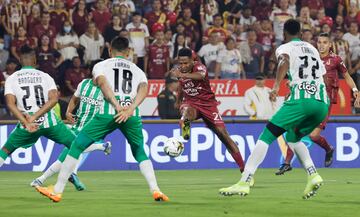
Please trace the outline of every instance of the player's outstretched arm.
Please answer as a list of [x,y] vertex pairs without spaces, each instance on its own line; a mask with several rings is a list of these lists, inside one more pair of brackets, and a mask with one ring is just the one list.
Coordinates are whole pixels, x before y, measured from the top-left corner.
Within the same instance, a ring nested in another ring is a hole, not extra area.
[[111,89],[106,80],[105,76],[101,75],[96,78],[96,84],[101,90],[106,100],[112,104],[118,113],[121,109],[121,107],[118,101],[116,100],[114,92]]
[[58,91],[55,89],[53,89],[48,92],[48,101],[34,114],[28,119],[29,123],[30,121],[31,123],[39,118],[49,111],[55,106],[58,101]]
[[287,72],[289,68],[289,56],[286,54],[281,54],[278,58],[278,64],[276,76],[275,83],[273,87],[272,91],[270,94],[270,98],[273,100],[275,100],[278,94],[278,92],[280,88],[281,81],[284,79]]
[[354,104],[355,107],[358,108],[360,107],[360,94],[357,88],[355,83],[352,78],[348,72],[347,72],[343,74],[345,80],[348,86],[352,89],[353,95],[355,99]]
[[66,113],[66,118],[69,122],[73,124],[74,122],[75,124],[75,118],[74,120],[73,114],[72,114],[78,104],[80,100],[80,98],[75,96],[76,95],[73,95],[69,102]]

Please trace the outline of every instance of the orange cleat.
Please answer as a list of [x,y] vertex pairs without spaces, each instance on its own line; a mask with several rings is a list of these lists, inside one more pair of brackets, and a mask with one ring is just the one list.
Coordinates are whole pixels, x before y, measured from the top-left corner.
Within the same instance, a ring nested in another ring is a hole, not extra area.
[[153,193],[153,197],[155,201],[162,201],[166,202],[169,201],[169,198],[164,194],[160,191],[154,191]]
[[38,186],[37,185],[36,189],[38,192],[47,197],[54,202],[60,202],[62,197],[62,194],[58,194],[54,193],[54,191],[53,186],[44,187]]

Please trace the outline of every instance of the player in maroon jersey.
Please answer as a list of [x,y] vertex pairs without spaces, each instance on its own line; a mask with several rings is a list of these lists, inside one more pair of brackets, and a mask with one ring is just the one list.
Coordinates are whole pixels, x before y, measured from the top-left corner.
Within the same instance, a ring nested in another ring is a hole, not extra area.
[[[329,117],[331,112],[332,104],[337,104],[337,98],[339,86],[339,72],[343,76],[348,86],[352,89],[353,95],[355,99],[354,106],[359,108],[360,104],[360,94],[343,61],[340,56],[337,55],[331,51],[331,47],[332,43],[330,37],[328,33],[321,33],[318,38],[317,42],[317,46],[322,60],[324,64],[326,69],[326,73],[324,79],[326,85],[327,93],[330,99],[330,103],[328,115],[325,119],[309,136],[312,141],[317,144],[321,147],[326,151],[325,160],[325,167],[329,167],[333,163],[333,158],[334,148],[329,144],[325,138],[320,135],[321,131],[324,130]],[[293,152],[289,149],[288,149],[286,158],[284,163],[276,174],[281,175],[287,171],[291,170],[290,162],[293,156]]]
[[217,108],[218,103],[211,89],[208,77],[208,73],[206,67],[200,62],[194,61],[193,57],[192,50],[188,48],[181,48],[178,53],[178,66],[171,70],[171,75],[177,77],[180,85],[178,99],[177,103],[180,107],[182,117],[180,121],[180,126],[182,130],[182,135],[185,140],[189,140],[190,136],[190,122],[202,118],[206,125],[215,133],[225,146],[236,162],[242,172],[244,168],[244,163],[242,157],[238,148],[234,141],[230,137],[225,127],[225,125]]

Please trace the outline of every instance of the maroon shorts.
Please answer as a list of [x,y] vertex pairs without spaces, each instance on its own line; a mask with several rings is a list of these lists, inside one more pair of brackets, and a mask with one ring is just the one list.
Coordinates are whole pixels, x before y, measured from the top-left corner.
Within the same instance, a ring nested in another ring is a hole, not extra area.
[[332,105],[330,102],[328,113],[326,117],[323,121],[323,123],[322,121],[318,127],[319,128],[323,130],[324,130],[329,119],[331,111]]
[[196,111],[196,119],[202,118],[207,126],[210,127],[218,126],[219,127],[225,127],[224,121],[223,121],[221,116],[217,108],[217,104],[215,103],[209,103],[209,105],[205,106],[201,106],[187,103],[183,103],[180,108],[182,114],[185,109],[190,107],[195,109]]

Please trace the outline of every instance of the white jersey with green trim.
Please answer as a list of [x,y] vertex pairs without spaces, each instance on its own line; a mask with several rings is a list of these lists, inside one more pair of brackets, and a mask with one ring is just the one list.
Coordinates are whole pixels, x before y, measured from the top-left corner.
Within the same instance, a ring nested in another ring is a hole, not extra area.
[[76,124],[71,128],[78,131],[79,131],[94,117],[96,113],[98,113],[99,109],[103,102],[103,95],[99,87],[95,86],[95,85],[92,80],[93,79],[84,79],[78,86],[76,92],[75,90],[74,96],[80,98],[80,102],[79,107],[76,114],[77,119]]
[[289,42],[278,47],[276,51],[276,56],[278,59],[280,55],[285,54],[289,56],[289,69],[287,74],[290,82],[291,91],[291,95],[287,100],[313,99],[321,101],[329,105],[329,99],[327,95],[326,88],[323,77],[326,73],[325,67],[316,48],[309,43],[302,41],[299,39],[294,39]]
[[[100,76],[104,76],[106,79],[111,89],[114,93],[116,97],[119,101],[121,106],[127,106],[131,104],[135,98],[137,94],[138,87],[140,83],[147,83],[147,79],[145,74],[138,66],[122,57],[114,57],[116,58],[111,58],[98,63],[94,67],[92,72],[95,79]],[[99,114],[108,114],[112,115],[116,114],[115,108],[105,99],[104,102],[100,108]],[[137,108],[134,113],[135,116],[139,116],[139,109]]]
[[[15,96],[16,100],[17,108],[24,114],[29,114],[31,115],[37,112],[48,100],[48,95],[49,91],[53,90],[57,90],[56,84],[53,79],[48,74],[34,68],[30,67],[23,67],[22,69],[15,72],[6,79],[5,86],[5,95],[11,94]],[[50,111],[46,113],[36,121],[40,128],[48,128],[56,125],[59,122],[52,108]]]

